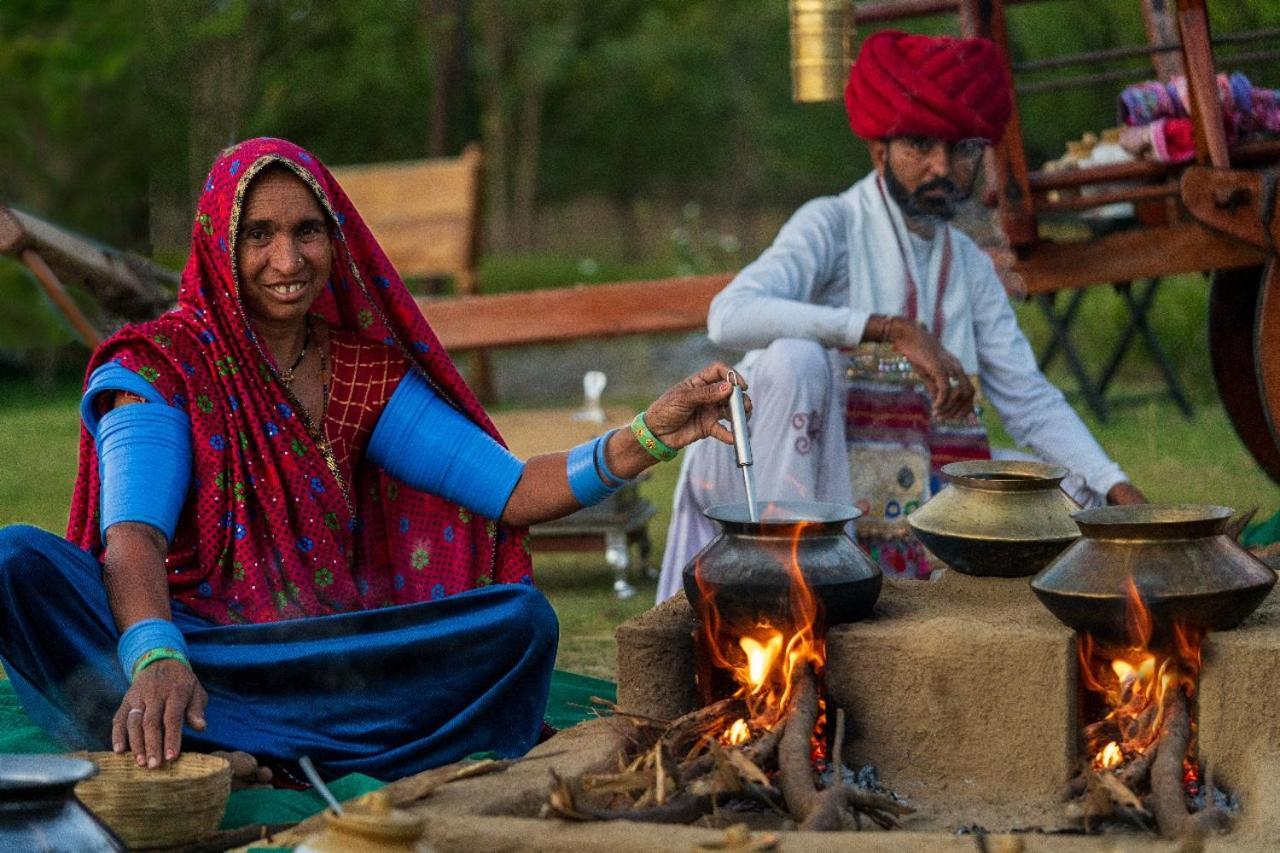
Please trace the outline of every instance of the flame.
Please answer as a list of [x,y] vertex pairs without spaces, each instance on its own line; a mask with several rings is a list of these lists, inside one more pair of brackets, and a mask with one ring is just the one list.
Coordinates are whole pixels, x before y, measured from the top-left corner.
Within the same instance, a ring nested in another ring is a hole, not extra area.
[[1105,646],[1086,633],[1080,636],[1078,644],[1081,677],[1085,688],[1100,698],[1107,713],[1086,729],[1086,744],[1094,769],[1111,770],[1151,751],[1159,736],[1172,690],[1182,690],[1189,699],[1194,697],[1201,664],[1202,630],[1174,622],[1171,648],[1153,649],[1154,621],[1131,577],[1127,585],[1125,618],[1127,642],[1124,646]]
[[[725,623],[715,605],[715,590],[703,581],[700,561],[695,567],[695,575],[701,592],[703,641],[715,666],[730,673],[737,688],[733,695],[744,700],[749,714],[748,719],[735,722],[719,737],[723,743],[736,744],[749,740],[751,731],[771,730],[783,715],[789,703],[795,674],[799,668],[808,665],[820,677],[825,665],[825,642],[821,634],[822,618],[821,605],[804,579],[798,560],[799,544],[803,531],[813,522],[798,522],[792,530],[788,552],[779,557],[789,576],[788,615],[777,625],[764,621],[748,626],[730,626]],[[762,517],[778,509],[768,504]]]

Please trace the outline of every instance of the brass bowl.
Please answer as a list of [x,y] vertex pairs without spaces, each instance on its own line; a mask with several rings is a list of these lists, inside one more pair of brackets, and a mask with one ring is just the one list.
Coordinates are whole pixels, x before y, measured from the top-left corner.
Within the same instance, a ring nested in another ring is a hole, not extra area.
[[1157,636],[1177,622],[1206,630],[1225,630],[1236,626],[1264,600],[1276,582],[1276,573],[1222,532],[1234,511],[1223,506],[1148,504],[1104,507],[1079,512],[1074,517],[1084,535],[1032,580],[1032,589],[1044,605],[1065,624],[1077,630],[1116,640],[1126,640],[1125,607],[1130,577],[1151,615]]
[[952,484],[935,495],[906,519],[917,536],[934,555],[957,571],[975,576],[1019,577],[1035,575],[1081,535],[1070,515],[1080,508],[1059,486],[1069,471],[1064,467],[1033,461],[979,460],[947,464],[942,469]]

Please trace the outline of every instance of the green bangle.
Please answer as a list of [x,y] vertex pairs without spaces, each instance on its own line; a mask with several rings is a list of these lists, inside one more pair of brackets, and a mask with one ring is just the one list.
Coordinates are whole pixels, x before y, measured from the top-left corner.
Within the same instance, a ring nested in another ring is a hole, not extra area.
[[644,412],[639,412],[632,421],[631,428],[634,436],[650,455],[662,462],[670,461],[677,457],[678,451],[668,446],[655,436],[647,425]]
[[163,647],[157,647],[143,654],[136,663],[130,676],[131,684],[143,670],[152,664],[162,660],[175,660],[190,668],[190,662],[183,653],[175,649]]

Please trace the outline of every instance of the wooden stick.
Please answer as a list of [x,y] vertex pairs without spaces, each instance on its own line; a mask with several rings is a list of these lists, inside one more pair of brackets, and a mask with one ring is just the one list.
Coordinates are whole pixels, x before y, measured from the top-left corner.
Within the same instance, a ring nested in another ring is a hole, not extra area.
[[40,255],[35,250],[27,248],[21,251],[19,256],[21,261],[35,276],[48,297],[67,319],[85,344],[91,348],[96,348],[101,344],[103,337],[82,312],[53,271]]
[[788,711],[789,719],[779,742],[778,753],[779,776],[784,799],[793,816],[799,821],[802,829],[813,831],[833,831],[841,829],[840,809],[843,799],[839,788],[828,789],[834,793],[820,792],[814,782],[810,756],[810,744],[817,716],[817,698],[812,672],[807,666],[797,673],[792,704]]
[[1177,838],[1189,835],[1203,835],[1212,830],[1224,828],[1230,817],[1209,800],[1203,810],[1193,815],[1188,812],[1183,785],[1183,765],[1190,737],[1190,723],[1186,697],[1180,689],[1173,689],[1171,695],[1151,766],[1151,789],[1150,806],[1161,835],[1166,838]]

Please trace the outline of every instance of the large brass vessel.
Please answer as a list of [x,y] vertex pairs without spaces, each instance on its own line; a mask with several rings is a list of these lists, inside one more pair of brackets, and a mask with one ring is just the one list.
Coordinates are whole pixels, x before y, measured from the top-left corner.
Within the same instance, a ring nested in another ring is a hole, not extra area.
[[1034,461],[979,460],[947,464],[941,471],[950,478],[951,486],[936,494],[908,518],[908,523],[926,547],[949,567],[966,574],[982,576],[1017,577],[1035,575],[1081,535],[1070,515],[1080,507],[1059,488],[1067,468]]
[[1119,640],[1125,640],[1125,604],[1131,577],[1160,634],[1177,621],[1206,630],[1224,630],[1236,626],[1266,598],[1276,581],[1276,573],[1223,533],[1233,511],[1222,506],[1152,504],[1104,507],[1078,512],[1075,517],[1083,536],[1041,572],[1030,584],[1036,595],[1063,623],[1077,630]]

